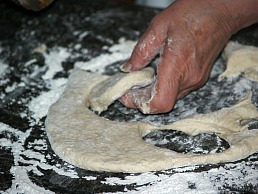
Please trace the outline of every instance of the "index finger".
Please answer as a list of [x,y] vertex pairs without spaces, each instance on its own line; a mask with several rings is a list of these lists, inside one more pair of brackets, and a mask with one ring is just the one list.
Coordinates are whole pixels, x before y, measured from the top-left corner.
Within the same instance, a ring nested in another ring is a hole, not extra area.
[[132,53],[130,58],[126,63],[121,66],[121,70],[126,72],[135,71],[143,68],[148,65],[151,61],[161,50],[164,45],[164,42],[166,38],[167,34],[167,25],[165,25],[159,22],[159,18],[157,15],[152,21],[146,32],[143,35],[140,40],[135,47]]

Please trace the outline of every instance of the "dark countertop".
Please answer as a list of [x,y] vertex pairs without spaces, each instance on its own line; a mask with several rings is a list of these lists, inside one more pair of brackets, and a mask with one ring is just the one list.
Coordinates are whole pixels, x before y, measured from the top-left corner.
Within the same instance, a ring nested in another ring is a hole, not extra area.
[[[138,189],[143,190],[150,187],[153,191],[166,180],[172,177],[184,177],[203,178],[210,186],[212,193],[258,193],[258,152],[240,161],[224,164],[208,165],[171,169],[166,171],[135,174],[100,172],[94,172],[81,169],[69,164],[62,160],[52,151],[47,138],[44,126],[45,112],[34,111],[45,107],[40,105],[44,98],[49,98],[55,96],[65,84],[68,76],[77,61],[86,62],[97,57],[101,54],[110,52],[105,47],[110,47],[115,44],[119,44],[119,40],[122,36],[127,40],[137,41],[151,19],[160,10],[113,3],[101,0],[97,1],[76,0],[76,4],[69,0],[57,1],[47,9],[39,13],[28,12],[16,6],[5,0],[0,5],[1,16],[0,21],[0,157],[0,191],[11,193],[48,193],[52,192],[59,193],[96,193],[126,191]],[[222,108],[231,106],[249,90],[253,91],[253,101],[258,108],[258,83],[247,81],[242,74],[233,80],[217,81],[217,77],[225,68],[225,62],[219,57],[215,65],[209,81],[204,87],[179,101],[172,112],[167,114],[148,116],[141,115],[138,111],[126,109],[117,102],[101,115],[117,121],[124,120],[128,121],[139,120],[162,124],[175,121],[197,113],[205,113],[218,110]],[[258,46],[258,26],[255,25],[241,31],[232,37],[232,40],[236,40],[243,44]],[[189,181],[182,180],[193,193],[202,190],[201,180],[188,179]],[[50,56],[54,53],[58,53],[60,57],[61,70],[54,71],[53,76],[46,76],[52,67],[48,64],[55,64],[55,59]],[[111,64],[106,68],[104,74],[114,74],[123,60]],[[47,46],[45,54],[31,51],[43,44]],[[258,123],[254,123],[250,128],[258,129]],[[109,179],[114,181],[108,182]]]

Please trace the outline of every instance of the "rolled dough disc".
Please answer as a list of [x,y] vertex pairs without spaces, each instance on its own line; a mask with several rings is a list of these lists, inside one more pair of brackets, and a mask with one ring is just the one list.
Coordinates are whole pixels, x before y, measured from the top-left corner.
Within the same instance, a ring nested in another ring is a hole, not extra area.
[[[234,161],[244,158],[252,154],[258,150],[258,130],[248,130],[246,123],[253,119],[258,119],[258,112],[255,107],[251,102],[251,93],[233,107],[229,108],[225,108],[217,112],[203,115],[196,115],[195,117],[183,120],[164,126],[156,126],[142,122],[117,122],[108,120],[100,117],[89,110],[89,96],[94,87],[99,83],[108,78],[107,76],[99,75],[76,69],[70,75],[66,89],[58,101],[50,107],[46,121],[46,131],[53,150],[64,160],[74,165],[85,169],[97,171],[129,172],[133,173],[168,169],[174,167],[201,164],[211,164]],[[213,132],[228,141],[231,147],[222,153],[209,154],[205,155],[187,154],[178,153],[167,149],[157,147],[142,140],[142,137],[151,131],[158,129],[176,129],[192,135],[207,132]],[[124,88],[116,88],[117,92],[123,93]]]
[[258,48],[253,46],[246,46],[239,44],[240,43],[230,41],[226,46],[223,52],[223,56],[224,58],[227,62],[227,67],[225,71],[219,76],[219,80],[220,80],[224,77],[233,77],[239,75],[240,73],[244,73],[247,78],[253,81],[258,81]]

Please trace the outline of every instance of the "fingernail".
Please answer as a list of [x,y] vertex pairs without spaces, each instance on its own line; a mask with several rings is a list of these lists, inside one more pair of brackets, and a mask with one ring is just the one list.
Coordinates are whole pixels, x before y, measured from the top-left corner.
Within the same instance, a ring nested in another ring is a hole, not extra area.
[[130,72],[131,70],[131,65],[129,64],[128,66],[125,62],[125,64],[123,64],[120,66],[120,70],[124,72]]

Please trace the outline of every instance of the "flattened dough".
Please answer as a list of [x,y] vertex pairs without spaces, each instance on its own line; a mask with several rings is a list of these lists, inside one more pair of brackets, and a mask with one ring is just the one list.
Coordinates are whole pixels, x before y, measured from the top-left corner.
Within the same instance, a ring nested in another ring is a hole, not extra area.
[[[258,112],[255,107],[251,102],[251,93],[233,107],[229,108],[225,108],[217,112],[203,115],[198,115],[194,117],[176,122],[169,125],[157,127],[143,122],[114,122],[98,116],[88,109],[89,105],[89,96],[92,89],[99,83],[108,77],[99,75],[76,69],[71,74],[66,89],[58,101],[51,106],[49,110],[46,122],[46,128],[48,137],[52,147],[56,154],[66,161],[74,165],[85,169],[97,171],[130,172],[140,172],[160,170],[183,166],[199,164],[212,164],[222,162],[228,162],[238,160],[246,157],[252,154],[258,150],[258,130],[248,130],[245,124],[252,119],[258,119]],[[192,135],[207,132],[214,132],[221,137],[227,140],[231,147],[222,153],[218,153],[205,155],[185,154],[178,153],[167,149],[157,147],[142,140],[142,136],[156,129],[176,129]]]
[[258,81],[258,48],[253,46],[246,46],[239,44],[240,43],[230,41],[225,48],[223,52],[223,56],[227,62],[227,67],[225,71],[220,75],[219,80],[220,80],[224,77],[232,77],[237,75],[241,73],[244,73],[247,78],[253,81]]

